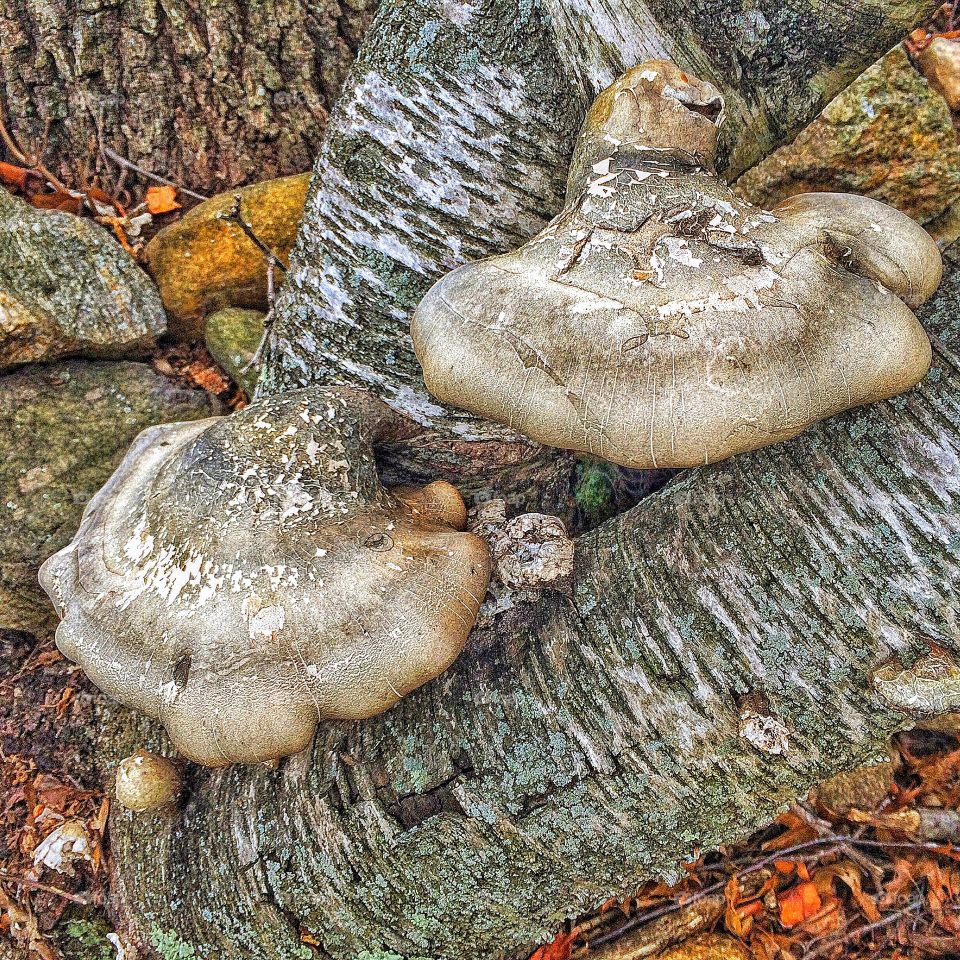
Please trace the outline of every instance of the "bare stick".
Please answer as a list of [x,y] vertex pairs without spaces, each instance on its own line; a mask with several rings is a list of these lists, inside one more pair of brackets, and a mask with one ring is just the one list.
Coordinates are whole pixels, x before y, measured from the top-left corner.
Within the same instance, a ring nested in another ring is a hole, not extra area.
[[208,200],[206,196],[198,194],[167,178],[144,169],[121,155],[106,145],[102,145],[102,152],[110,159],[121,166],[157,182],[177,188],[183,194],[200,201]]
[[270,247],[261,240],[251,226],[243,217],[241,211],[242,195],[238,193],[234,197],[234,202],[229,212],[217,214],[219,219],[237,224],[248,238],[265,257],[267,264],[267,289],[268,311],[264,319],[264,332],[250,361],[241,369],[240,373],[246,373],[257,366],[262,360],[269,339],[274,317],[275,287],[275,270],[279,268],[286,273],[287,268]]
[[[274,251],[259,238],[251,226],[243,217],[241,213],[242,195],[238,193],[234,195],[234,203],[229,211],[217,215],[218,219],[237,224],[248,238],[266,258],[269,267],[275,266],[286,272],[287,267],[277,256]],[[272,282],[268,271],[268,283]]]
[[85,897],[65,891],[60,888],[53,886],[21,876],[10,873],[0,868],[0,879],[15,883],[34,889],[50,893],[80,905],[89,905],[90,901]]

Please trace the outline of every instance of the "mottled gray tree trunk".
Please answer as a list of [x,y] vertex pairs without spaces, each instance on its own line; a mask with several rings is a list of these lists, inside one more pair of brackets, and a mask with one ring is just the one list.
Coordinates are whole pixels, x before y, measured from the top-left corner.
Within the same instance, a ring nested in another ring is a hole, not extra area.
[[81,187],[84,168],[111,184],[120,169],[100,151],[102,146],[202,194],[238,184],[308,170],[315,159],[329,112],[375,6],[375,0],[95,0],[0,0],[0,103],[12,131],[29,148],[39,143],[48,117],[52,123],[44,162],[70,186]]
[[648,58],[667,57],[718,85],[728,99],[723,168],[732,177],[791,137],[868,64],[902,37],[915,18],[935,5],[925,0],[814,3],[809,0],[774,0],[745,4],[740,0],[541,0],[404,0],[382,8],[339,100],[319,159],[288,281],[283,290],[261,394],[313,383],[349,383],[367,387],[432,430],[417,448],[387,461],[388,471],[417,481],[444,476],[471,496],[500,495],[517,504],[559,510],[569,493],[569,459],[541,449],[504,428],[437,404],[425,388],[408,333],[411,312],[429,285],[462,262],[517,247],[560,209],[573,139],[589,101],[625,67]]
[[[311,751],[286,761],[275,771],[253,766],[198,772],[188,804],[176,816],[112,819],[117,908],[143,940],[169,947],[189,943],[199,957],[293,958],[304,930],[320,942],[319,957],[422,957],[477,960],[520,953],[553,934],[563,920],[653,877],[672,874],[697,842],[709,846],[747,833],[826,776],[883,754],[889,735],[911,719],[880,700],[874,672],[893,659],[895,672],[929,651],[928,642],[960,648],[960,323],[960,274],[953,273],[922,317],[937,347],[931,376],[910,395],[834,418],[794,441],[687,474],[628,513],[578,539],[574,593],[516,606],[473,634],[467,651],[449,672],[374,721],[323,727]],[[958,705],[960,692],[945,679],[927,685]],[[112,744],[117,754],[139,742],[144,726]],[[887,687],[908,693],[910,671]]]
[[[915,683],[908,670],[879,698],[876,670],[894,676],[936,644],[960,647],[956,605],[960,557],[960,275],[953,273],[923,318],[937,341],[934,368],[923,386],[902,398],[835,418],[794,441],[687,474],[630,512],[579,538],[573,594],[523,599],[474,631],[466,652],[449,672],[374,721],[322,727],[311,750],[280,765],[196,772],[187,804],[177,814],[112,818],[114,913],[133,935],[169,956],[260,958],[486,958],[518,955],[553,934],[564,919],[655,876],[670,876],[695,843],[714,844],[745,834],[824,777],[882,754],[891,732],[911,723],[894,696]],[[537,7],[510,1],[432,4],[413,0],[385,7],[356,68],[324,148],[291,278],[281,304],[266,391],[312,382],[361,382],[435,427],[435,443],[396,453],[391,469],[412,474],[472,467],[472,488],[511,486],[502,451],[524,466],[523,484],[558,475],[551,456],[489,426],[429,404],[410,351],[405,326],[425,285],[450,266],[519,242],[558,208],[570,137],[592,91],[637,57],[667,51],[733,93],[735,123],[758,132],[730,162],[734,171],[783,140],[932,3],[852,3],[840,8],[802,1],[756,5],[684,3],[667,18],[666,3],[549,3],[550,28]],[[144,740],[162,746],[158,730],[104,705],[102,741],[115,757]],[[949,684],[933,680],[933,693],[947,697]],[[754,40],[730,44],[739,29]]]

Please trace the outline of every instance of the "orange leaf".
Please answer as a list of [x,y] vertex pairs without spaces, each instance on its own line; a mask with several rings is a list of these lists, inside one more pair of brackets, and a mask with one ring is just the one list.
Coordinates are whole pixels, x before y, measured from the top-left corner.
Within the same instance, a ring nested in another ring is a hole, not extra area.
[[725,925],[729,932],[743,939],[747,932],[743,920],[737,910],[740,894],[739,882],[735,874],[728,879],[724,893],[726,902],[724,920]]
[[146,194],[146,203],[148,211],[153,215],[164,214],[182,207],[175,199],[177,191],[176,187],[168,185],[148,187]]
[[777,872],[788,875],[793,872],[796,866],[794,862],[787,860],[778,860],[774,862],[774,866]]
[[219,370],[200,361],[194,361],[183,372],[189,377],[192,382],[203,389],[215,394],[224,392],[230,387],[230,381]]
[[809,841],[816,837],[816,832],[808,823],[791,811],[787,811],[777,818],[777,823],[787,828],[784,833],[762,844],[761,849],[772,851],[782,850],[795,845]]
[[822,901],[815,885],[811,882],[804,882],[788,890],[778,898],[780,909],[780,922],[785,927],[790,928],[808,919],[817,913],[822,907]]
[[755,900],[738,908],[738,912],[742,918],[753,917],[764,910],[764,903],[760,900]]
[[0,183],[20,190],[25,191],[27,187],[28,179],[31,174],[30,170],[16,166],[0,161]]
[[569,933],[560,933],[552,943],[542,946],[531,956],[529,960],[570,960],[572,943],[579,930],[575,928]]
[[58,190],[53,192],[36,193],[29,197],[29,201],[35,208],[59,210],[79,215],[83,198]]

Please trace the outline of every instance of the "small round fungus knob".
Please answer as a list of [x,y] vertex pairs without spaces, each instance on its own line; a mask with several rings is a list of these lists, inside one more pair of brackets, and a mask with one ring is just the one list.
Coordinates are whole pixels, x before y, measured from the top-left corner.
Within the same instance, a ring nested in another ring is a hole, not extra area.
[[121,761],[117,769],[115,790],[117,799],[121,805],[130,810],[140,812],[159,809],[173,804],[181,793],[183,786],[183,778],[177,765],[165,757],[144,750],[140,750]]

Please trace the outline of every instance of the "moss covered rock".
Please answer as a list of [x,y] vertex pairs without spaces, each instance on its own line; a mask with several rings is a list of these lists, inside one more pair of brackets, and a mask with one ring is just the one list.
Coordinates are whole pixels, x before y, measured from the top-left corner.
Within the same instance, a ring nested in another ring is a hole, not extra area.
[[48,361],[78,355],[95,358],[144,355],[166,328],[166,319],[155,285],[116,241],[92,221],[59,211],[39,210],[0,188],[0,371],[29,361]]
[[303,210],[311,174],[306,173],[255,184],[238,191],[221,194],[198,205],[179,221],[160,231],[146,247],[145,254],[148,269],[155,278],[169,316],[171,333],[182,339],[199,339],[203,334],[203,319],[209,313],[231,306],[253,308],[266,311],[267,305],[267,259],[237,223],[222,218],[232,210],[236,193],[241,195],[240,214],[259,239],[285,262],[293,245]]
[[769,206],[802,192],[835,191],[858,193],[887,202],[925,225],[942,214],[960,197],[960,152],[947,103],[910,64],[904,48],[897,47],[862,74],[848,89],[830,103],[819,118],[799,135],[793,144],[783,147],[738,179],[736,192],[758,205]]
[[0,590],[0,629],[43,630],[52,625],[56,618],[37,581],[39,563],[67,544],[76,530],[86,502],[109,477],[138,433],[147,426],[166,421],[192,420],[220,413],[217,402],[208,394],[184,388],[141,363],[94,363],[77,361],[51,366],[29,367],[0,379]]
[[264,312],[230,307],[217,311],[208,318],[205,328],[205,342],[210,353],[216,361],[229,375],[233,381],[244,389],[248,395],[252,397],[259,375],[259,367],[247,369],[264,335]]

